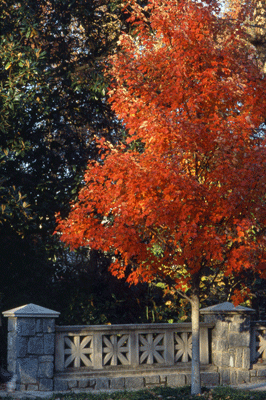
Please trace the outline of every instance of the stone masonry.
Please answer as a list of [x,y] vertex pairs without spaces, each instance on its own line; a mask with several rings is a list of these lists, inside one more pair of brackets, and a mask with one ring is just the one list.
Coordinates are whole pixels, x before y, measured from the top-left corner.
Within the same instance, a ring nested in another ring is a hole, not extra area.
[[60,313],[32,304],[27,305],[4,312],[3,315],[8,318],[8,371],[17,376],[17,390],[31,390],[42,391],[53,390],[55,331],[55,319]]
[[[60,313],[33,304],[29,304],[2,313],[8,320],[8,371],[16,376],[17,390],[52,391],[59,391],[82,389],[89,391],[108,389],[136,389],[157,386],[182,386],[191,384],[191,323],[173,324],[152,324],[96,326],[55,326],[55,320]],[[200,326],[200,352],[202,385],[237,384],[266,380],[266,321],[250,322],[254,310],[244,307],[234,305],[228,302],[206,308],[200,311],[204,319]]]
[[237,384],[250,382],[250,375],[251,362],[250,357],[251,335],[250,317],[256,311],[245,307],[234,307],[232,303],[225,303],[213,306],[201,310],[201,314],[204,315],[204,321],[210,323],[215,323],[215,327],[212,331],[212,363],[217,366],[220,374],[220,384]]

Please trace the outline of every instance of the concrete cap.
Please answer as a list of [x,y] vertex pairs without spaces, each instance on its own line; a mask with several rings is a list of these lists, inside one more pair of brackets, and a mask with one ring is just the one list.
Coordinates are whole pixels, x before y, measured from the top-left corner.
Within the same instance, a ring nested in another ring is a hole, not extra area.
[[237,306],[235,307],[233,303],[228,302],[224,302],[219,304],[204,308],[200,310],[200,313],[203,314],[207,314],[226,313],[249,313],[253,313],[256,311],[255,310],[250,308],[241,306]]
[[2,312],[2,314],[6,317],[29,317],[27,318],[34,317],[43,317],[54,318],[59,317],[60,313],[61,312],[54,311],[31,303],[26,305],[25,305]]

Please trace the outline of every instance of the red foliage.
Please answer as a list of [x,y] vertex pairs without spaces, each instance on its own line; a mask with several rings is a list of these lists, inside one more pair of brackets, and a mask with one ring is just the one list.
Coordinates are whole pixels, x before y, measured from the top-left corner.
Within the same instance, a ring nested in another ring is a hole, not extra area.
[[121,51],[112,58],[110,72],[114,79],[110,92],[110,102],[118,117],[122,119],[128,131],[127,145],[111,148],[101,162],[90,162],[85,177],[86,183],[66,220],[58,219],[58,227],[62,240],[73,248],[84,246],[113,252],[115,258],[110,271],[120,279],[130,267],[128,282],[149,281],[159,276],[163,279],[170,276],[175,280],[178,288],[194,286],[207,271],[220,269],[229,275],[252,269],[265,274],[265,232],[266,144],[262,126],[265,116],[265,81],[257,66],[254,50],[245,43],[241,22],[236,26],[217,16],[217,5],[214,0],[208,4],[187,1],[165,0],[151,0],[144,13],[151,13],[149,22],[135,1],[130,2],[131,10],[136,10],[137,30],[135,38],[122,34],[120,41]]

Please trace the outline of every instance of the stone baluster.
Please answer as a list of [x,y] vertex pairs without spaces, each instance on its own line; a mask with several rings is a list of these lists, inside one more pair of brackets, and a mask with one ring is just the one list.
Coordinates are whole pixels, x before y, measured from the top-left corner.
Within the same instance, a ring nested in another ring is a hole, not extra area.
[[8,365],[8,371],[17,376],[17,390],[27,390],[46,391],[53,390],[54,359],[55,347],[55,319],[60,313],[49,309],[32,304],[26,305],[3,312],[3,316],[8,317],[8,353],[7,357]]

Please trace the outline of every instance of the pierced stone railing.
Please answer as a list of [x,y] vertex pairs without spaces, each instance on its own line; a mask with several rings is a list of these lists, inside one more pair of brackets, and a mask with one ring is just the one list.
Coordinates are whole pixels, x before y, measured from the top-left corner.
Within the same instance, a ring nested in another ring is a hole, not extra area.
[[254,321],[253,323],[252,321],[251,338],[251,362],[255,363],[258,362],[262,363],[266,361],[266,321]]
[[[55,367],[56,372],[64,372],[83,369],[92,370],[116,369],[120,366],[131,368],[149,368],[149,366],[165,367],[188,362],[191,360],[192,343],[191,323],[180,323],[178,324],[157,324],[123,325],[83,326],[56,326]],[[209,343],[209,329],[213,327],[213,324],[205,323],[201,323],[200,330],[200,356],[201,364],[210,364]]]

